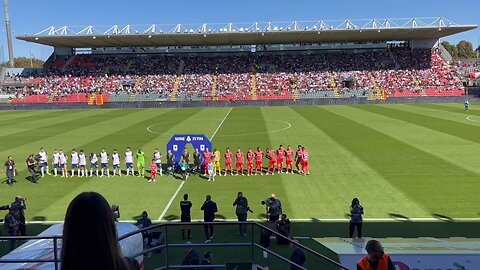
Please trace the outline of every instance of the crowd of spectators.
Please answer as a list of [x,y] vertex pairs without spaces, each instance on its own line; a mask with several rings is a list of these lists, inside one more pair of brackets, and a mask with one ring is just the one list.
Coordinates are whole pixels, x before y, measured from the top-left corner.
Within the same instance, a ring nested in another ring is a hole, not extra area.
[[99,55],[77,55],[68,60],[56,59],[42,75],[29,77],[16,93],[17,97],[33,95],[49,95],[55,97],[61,97],[79,93],[138,94],[156,94],[164,98],[169,98],[174,90],[176,78],[180,77],[178,92],[183,98],[196,97],[207,99],[251,99],[255,88],[258,98],[293,97],[294,93],[309,93],[323,91],[336,91],[340,93],[354,89],[361,89],[368,91],[378,87],[385,90],[387,96],[403,92],[421,94],[426,90],[443,91],[461,90],[462,74],[462,65],[454,62],[448,65],[442,60],[436,50],[422,49],[412,50],[406,47],[393,47],[388,50],[360,50],[314,53],[277,53],[257,55],[252,54],[212,55],[193,56],[151,55],[144,54],[111,56]]

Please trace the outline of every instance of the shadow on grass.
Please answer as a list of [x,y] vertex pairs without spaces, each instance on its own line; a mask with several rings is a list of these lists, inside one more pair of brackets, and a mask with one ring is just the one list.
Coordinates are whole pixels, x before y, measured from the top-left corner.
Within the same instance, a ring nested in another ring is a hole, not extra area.
[[403,215],[395,213],[388,213],[390,217],[398,221],[409,222],[411,221],[410,218],[407,217]]
[[42,221],[47,221],[47,218],[44,216],[35,216],[30,220],[35,221],[40,221],[44,222]]
[[180,219],[179,218],[179,216],[175,215],[168,215],[164,217],[164,220],[168,221],[172,221]]
[[442,221],[449,222],[454,222],[454,219],[448,216],[443,215],[435,213],[433,213],[432,216],[437,219]]

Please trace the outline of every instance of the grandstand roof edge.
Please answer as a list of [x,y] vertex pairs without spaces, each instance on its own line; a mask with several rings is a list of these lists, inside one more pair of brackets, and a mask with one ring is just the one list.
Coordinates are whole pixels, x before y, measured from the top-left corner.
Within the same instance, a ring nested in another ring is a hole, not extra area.
[[91,26],[81,27],[79,31],[75,31],[72,27],[65,26],[57,28],[52,26],[34,35],[16,36],[19,40],[57,47],[80,48],[111,47],[145,47],[168,46],[203,46],[285,44],[341,42],[367,42],[399,40],[437,39],[478,28],[478,25],[458,25],[446,19],[439,17],[437,18],[385,19],[329,21],[315,21],[303,22],[299,21],[287,22],[204,24],[197,26],[179,24],[170,26],[170,30],[164,31],[169,25],[151,25],[138,32],[138,26],[127,25],[123,27],[118,25],[103,28]]

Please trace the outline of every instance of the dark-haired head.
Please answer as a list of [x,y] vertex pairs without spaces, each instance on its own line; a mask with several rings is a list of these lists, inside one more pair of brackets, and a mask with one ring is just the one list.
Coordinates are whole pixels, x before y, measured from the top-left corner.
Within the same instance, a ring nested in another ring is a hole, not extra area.
[[61,261],[61,270],[68,270],[99,269],[106,270],[123,270],[128,268],[121,253],[118,241],[116,228],[112,211],[106,199],[101,195],[95,192],[84,192],[75,197],[69,205],[66,213],[63,231],[63,239]]
[[353,208],[354,206],[359,204],[359,199],[357,198],[353,198],[351,205]]

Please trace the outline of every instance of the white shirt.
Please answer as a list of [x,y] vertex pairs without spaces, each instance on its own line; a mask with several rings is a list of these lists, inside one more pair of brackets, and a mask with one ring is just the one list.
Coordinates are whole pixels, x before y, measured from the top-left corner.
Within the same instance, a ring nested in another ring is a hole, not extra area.
[[46,152],[44,150],[43,152],[39,152],[40,160],[40,161],[44,163],[47,162],[48,157]]
[[94,152],[93,155],[91,157],[91,163],[96,163],[98,160],[97,156]]
[[79,164],[82,165],[86,165],[86,158],[85,154],[80,153],[78,156],[79,156]]
[[101,152],[100,155],[100,162],[103,163],[108,163],[108,153],[104,152]]
[[154,154],[155,162],[157,163],[161,163],[162,154],[159,152],[155,152]]
[[59,156],[60,164],[66,164],[67,159],[66,158],[65,154],[63,153],[59,153]]
[[113,153],[112,156],[113,161],[113,165],[119,165],[120,163],[120,158],[118,153]]
[[78,164],[79,162],[79,156],[77,152],[72,152],[71,155],[71,163],[74,164]]
[[132,151],[127,151],[125,154],[125,162],[128,163],[133,163],[133,155]]
[[59,162],[59,153],[54,153],[53,156],[53,160],[54,164],[58,164]]

